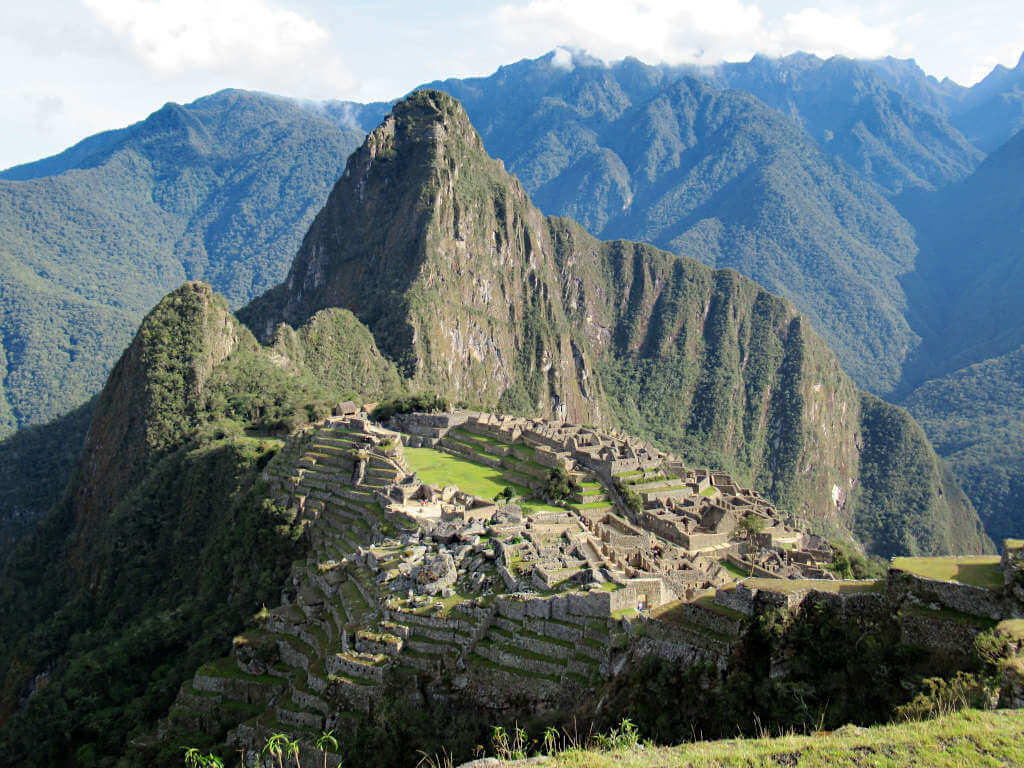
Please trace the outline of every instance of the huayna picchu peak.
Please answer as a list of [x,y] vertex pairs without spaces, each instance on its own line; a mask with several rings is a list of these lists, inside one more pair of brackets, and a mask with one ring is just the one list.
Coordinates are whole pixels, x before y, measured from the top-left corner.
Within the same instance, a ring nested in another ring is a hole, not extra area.
[[[0,579],[1,740],[16,765],[148,765],[180,765],[183,743],[224,754],[235,749],[254,767],[268,738],[290,733],[303,764],[335,751],[347,764],[414,765],[420,751],[469,758],[495,724],[609,729],[625,716],[683,739],[682,722],[710,734],[888,720],[933,676],[980,670],[975,642],[999,647],[984,660],[1011,701],[1024,691],[1004,620],[1024,615],[1019,541],[995,556],[972,507],[909,413],[859,390],[800,312],[740,274],[627,240],[600,242],[572,220],[543,216],[499,160],[491,158],[458,100],[430,89],[401,100],[352,156],[306,235],[285,280],[235,314],[208,284],[188,281],[148,313],[98,398],[83,455],[67,493],[11,553]],[[883,576],[862,554],[912,556]],[[679,698],[675,712],[652,714],[651,696]],[[978,554],[968,561],[921,555]]]

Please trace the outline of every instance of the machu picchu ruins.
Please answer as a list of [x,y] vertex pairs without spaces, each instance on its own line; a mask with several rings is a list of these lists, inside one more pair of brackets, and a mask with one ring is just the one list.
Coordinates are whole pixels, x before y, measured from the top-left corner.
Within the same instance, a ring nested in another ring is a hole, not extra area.
[[[264,472],[276,505],[290,509],[305,527],[311,544],[307,559],[295,563],[280,605],[267,610],[235,640],[232,656],[204,666],[183,688],[162,729],[200,730],[214,711],[233,710],[229,741],[245,749],[276,731],[311,734],[367,714],[396,684],[414,698],[461,696],[498,715],[526,705],[531,712],[553,711],[612,677],[630,652],[726,669],[752,617],[769,610],[798,611],[804,603],[826,602],[844,617],[913,608],[902,620],[941,653],[959,653],[979,628],[968,621],[950,632],[941,610],[956,610],[988,620],[1020,613],[1020,603],[960,585],[931,585],[915,576],[893,570],[887,583],[838,581],[828,569],[834,554],[827,543],[780,513],[755,490],[740,486],[725,472],[687,467],[679,459],[620,432],[544,420],[463,411],[395,414],[384,425],[348,402],[332,416],[297,433]],[[552,479],[567,479],[562,498],[550,497]],[[459,475],[468,488],[444,481]]]

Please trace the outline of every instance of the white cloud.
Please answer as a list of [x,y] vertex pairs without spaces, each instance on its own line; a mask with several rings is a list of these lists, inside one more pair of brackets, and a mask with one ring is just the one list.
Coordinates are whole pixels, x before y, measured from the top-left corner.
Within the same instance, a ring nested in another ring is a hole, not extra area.
[[573,69],[574,65],[573,55],[571,51],[560,46],[555,48],[551,62],[551,66],[558,69],[569,70]]
[[823,56],[839,54],[862,58],[876,58],[901,50],[895,28],[893,24],[869,25],[852,12],[837,14],[813,8],[805,8],[797,12],[786,14],[782,20],[780,29],[774,33],[777,39],[776,46],[801,50]]
[[301,82],[306,75],[314,78],[313,86],[348,87],[353,81],[338,57],[329,51],[330,33],[320,24],[293,11],[276,7],[265,0],[81,0],[100,23],[116,37],[128,45],[145,66],[156,74],[171,77],[201,72],[244,75],[247,79],[258,76],[280,82]]
[[869,24],[853,11],[831,13],[814,8],[805,8],[768,21],[759,4],[739,0],[529,0],[523,4],[507,3],[497,8],[495,20],[509,39],[548,46],[567,45],[581,48],[607,61],[631,55],[650,62],[681,63],[709,63],[745,59],[758,52],[780,55],[803,49],[824,56],[839,54],[861,57],[873,57],[898,52],[897,33],[893,24]]
[[530,0],[525,5],[505,4],[496,9],[496,22],[511,39],[534,41],[550,47],[563,44],[583,48],[602,58],[614,59],[632,55],[642,59],[675,63],[733,54],[737,49],[752,50],[756,44],[751,38],[761,25],[762,15],[758,6],[735,0],[719,0],[713,3],[700,0]]

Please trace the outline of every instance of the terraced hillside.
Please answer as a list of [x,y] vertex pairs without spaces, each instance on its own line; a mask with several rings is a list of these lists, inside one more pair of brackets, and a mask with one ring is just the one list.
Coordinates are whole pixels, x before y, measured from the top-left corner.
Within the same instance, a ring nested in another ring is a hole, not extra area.
[[[436,696],[440,687],[485,705],[496,716],[527,701],[531,710],[564,708],[610,675],[613,649],[621,646],[626,630],[620,620],[636,616],[636,594],[622,568],[608,567],[599,538],[588,537],[586,571],[600,581],[588,584],[552,572],[550,585],[535,585],[533,558],[556,543],[558,524],[572,515],[595,518],[615,508],[612,489],[594,471],[574,468],[572,496],[559,506],[536,499],[552,470],[536,460],[543,447],[503,442],[470,422],[439,437],[405,435],[406,449],[399,435],[361,419],[331,419],[294,438],[264,473],[275,504],[311,521],[308,557],[293,564],[286,602],[261,614],[253,627],[236,637],[231,656],[205,664],[182,688],[158,735],[201,734],[243,746],[259,744],[275,731],[312,741],[323,728],[344,726],[356,728],[392,695],[394,685]],[[418,522],[382,506],[389,488],[402,483],[419,467],[429,467],[445,480],[461,478],[467,490],[479,492],[510,488],[518,510],[532,521],[525,538],[504,533],[500,514],[455,533],[435,549]],[[678,655],[722,666],[739,638],[741,625],[727,610],[707,602],[668,606],[651,631]],[[446,559],[459,566],[459,576],[431,597],[394,587],[407,574],[441,568]],[[636,486],[652,500],[683,485],[680,480],[652,472],[623,471],[611,477]]]
[[[327,728],[342,736],[341,759],[352,759],[398,701],[423,709],[453,700],[472,707],[489,723],[546,712],[566,715],[617,683],[619,672],[650,657],[723,676],[749,641],[753,618],[772,610],[797,611],[808,600],[847,621],[875,621],[893,605],[906,606],[895,637],[916,637],[923,658],[968,665],[972,639],[1013,609],[998,584],[942,586],[905,569],[894,570],[887,582],[778,578],[756,554],[807,549],[805,535],[779,524],[743,544],[688,529],[692,561],[675,561],[678,579],[665,577],[670,593],[649,590],[659,567],[651,559],[673,547],[660,538],[651,552],[636,543],[653,513],[696,495],[702,508],[722,509],[744,492],[724,473],[704,472],[696,483],[672,457],[611,458],[606,445],[586,450],[587,428],[576,428],[571,439],[590,460],[565,461],[574,488],[570,497],[556,504],[538,499],[552,476],[553,437],[563,428],[522,428],[526,420],[462,414],[395,418],[404,434],[384,428],[361,415],[324,420],[292,438],[263,472],[274,504],[309,522],[307,556],[294,563],[279,606],[264,610],[234,640],[230,655],[204,664],[182,688],[154,737],[156,743],[186,740],[216,748],[256,749],[277,732],[301,740],[302,761],[320,760],[314,741]],[[473,494],[508,488],[514,504],[499,506]],[[435,473],[429,485],[417,477],[420,469]],[[700,579],[685,581],[703,557]],[[443,487],[456,477],[466,488]],[[622,548],[634,547],[632,557],[619,557]],[[999,570],[999,562],[989,557],[985,567]],[[639,497],[644,511],[631,509]]]

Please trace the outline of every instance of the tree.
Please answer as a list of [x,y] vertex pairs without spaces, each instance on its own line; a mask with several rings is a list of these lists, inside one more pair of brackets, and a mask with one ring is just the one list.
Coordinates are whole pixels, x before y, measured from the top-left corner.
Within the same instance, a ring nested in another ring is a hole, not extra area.
[[284,768],[283,763],[285,752],[290,749],[291,743],[286,734],[280,733],[276,733],[269,737],[263,749],[263,753],[268,753],[277,759],[280,768]]
[[[334,729],[320,733],[313,746],[322,751],[323,755],[323,767],[327,768],[328,749],[336,751],[339,747],[339,742],[334,736]],[[338,766],[340,768],[341,763],[339,761]]]
[[550,470],[548,478],[544,488],[544,496],[553,502],[563,501],[569,498],[573,490],[571,481],[569,476],[565,469],[559,465]]
[[510,487],[507,486],[497,493],[494,498],[494,501],[498,502],[512,499],[515,494],[514,490]]
[[766,520],[760,516],[754,515],[748,515],[741,520],[737,526],[737,530],[742,534],[745,539],[752,540],[754,536],[762,532],[766,526]]

